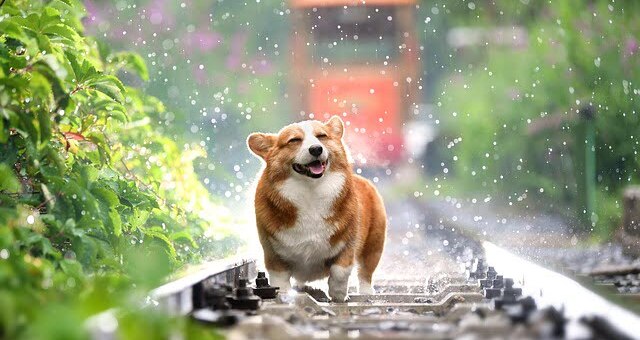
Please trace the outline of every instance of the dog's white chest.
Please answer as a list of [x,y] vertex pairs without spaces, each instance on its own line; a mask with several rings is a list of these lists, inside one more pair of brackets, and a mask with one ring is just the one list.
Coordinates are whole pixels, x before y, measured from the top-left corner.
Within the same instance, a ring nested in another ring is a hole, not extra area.
[[[336,256],[345,245],[341,243],[331,246],[330,239],[337,227],[326,222],[326,218],[331,216],[333,204],[343,187],[346,178],[342,174],[329,172],[319,179],[312,181],[307,179],[291,178],[287,179],[279,189],[280,193],[297,207],[296,221],[293,227],[287,228],[275,234],[272,240],[274,251],[286,261],[295,265],[294,271],[302,272],[317,270],[317,266],[323,266],[325,261]],[[303,272],[299,276],[305,276]]]
[[288,262],[293,263],[308,264],[323,261],[336,255],[335,251],[339,250],[332,247],[329,240],[335,229],[333,226],[328,224],[321,219],[314,216],[307,216],[309,217],[298,221],[294,226],[278,233],[275,236],[275,252]]

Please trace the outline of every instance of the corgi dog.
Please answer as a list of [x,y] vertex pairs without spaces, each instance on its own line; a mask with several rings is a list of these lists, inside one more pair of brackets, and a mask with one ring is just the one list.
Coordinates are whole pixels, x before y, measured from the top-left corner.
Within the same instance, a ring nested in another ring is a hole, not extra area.
[[291,289],[290,279],[294,278],[298,285],[328,277],[329,295],[334,302],[344,302],[347,298],[348,280],[353,268],[357,263],[360,294],[373,294],[372,276],[379,262],[385,242],[387,222],[386,213],[381,197],[372,183],[353,173],[347,149],[343,143],[344,123],[339,117],[333,116],[326,123],[310,120],[292,124],[281,129],[278,134],[262,133],[252,133],[247,140],[248,147],[253,153],[264,161],[264,168],[259,178],[255,195],[255,210],[258,233],[264,253],[265,266],[273,285],[285,290]]

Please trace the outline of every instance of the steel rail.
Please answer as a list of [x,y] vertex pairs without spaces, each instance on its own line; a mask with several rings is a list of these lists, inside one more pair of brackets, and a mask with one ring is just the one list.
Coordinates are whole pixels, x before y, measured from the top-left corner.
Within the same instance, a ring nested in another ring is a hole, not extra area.
[[584,317],[598,316],[603,317],[613,325],[631,338],[636,338],[640,333],[640,317],[625,309],[618,306],[586,288],[576,281],[570,278],[522,258],[486,240],[483,244],[487,261],[499,272],[520,281],[523,291],[523,295],[528,295],[534,298],[539,306],[553,306],[559,309],[563,309],[570,322],[568,326],[568,338],[581,338],[579,320]]

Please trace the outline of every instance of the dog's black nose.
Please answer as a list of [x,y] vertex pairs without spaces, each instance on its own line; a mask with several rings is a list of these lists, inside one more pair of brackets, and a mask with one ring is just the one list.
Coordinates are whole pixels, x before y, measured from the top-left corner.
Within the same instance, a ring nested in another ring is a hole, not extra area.
[[309,147],[309,153],[314,156],[317,157],[321,155],[323,151],[323,149],[321,145],[313,145]]

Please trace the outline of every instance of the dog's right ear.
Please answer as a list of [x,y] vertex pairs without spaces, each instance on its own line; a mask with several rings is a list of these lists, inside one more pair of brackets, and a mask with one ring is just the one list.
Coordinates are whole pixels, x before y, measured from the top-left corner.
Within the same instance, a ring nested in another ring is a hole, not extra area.
[[325,124],[325,126],[327,126],[331,132],[331,134],[337,135],[340,138],[342,138],[344,134],[344,123],[340,117],[333,115]]
[[247,144],[250,150],[256,155],[262,158],[262,159],[266,159],[268,152],[276,143],[276,135],[272,134],[258,133],[253,133],[249,135],[247,140]]

